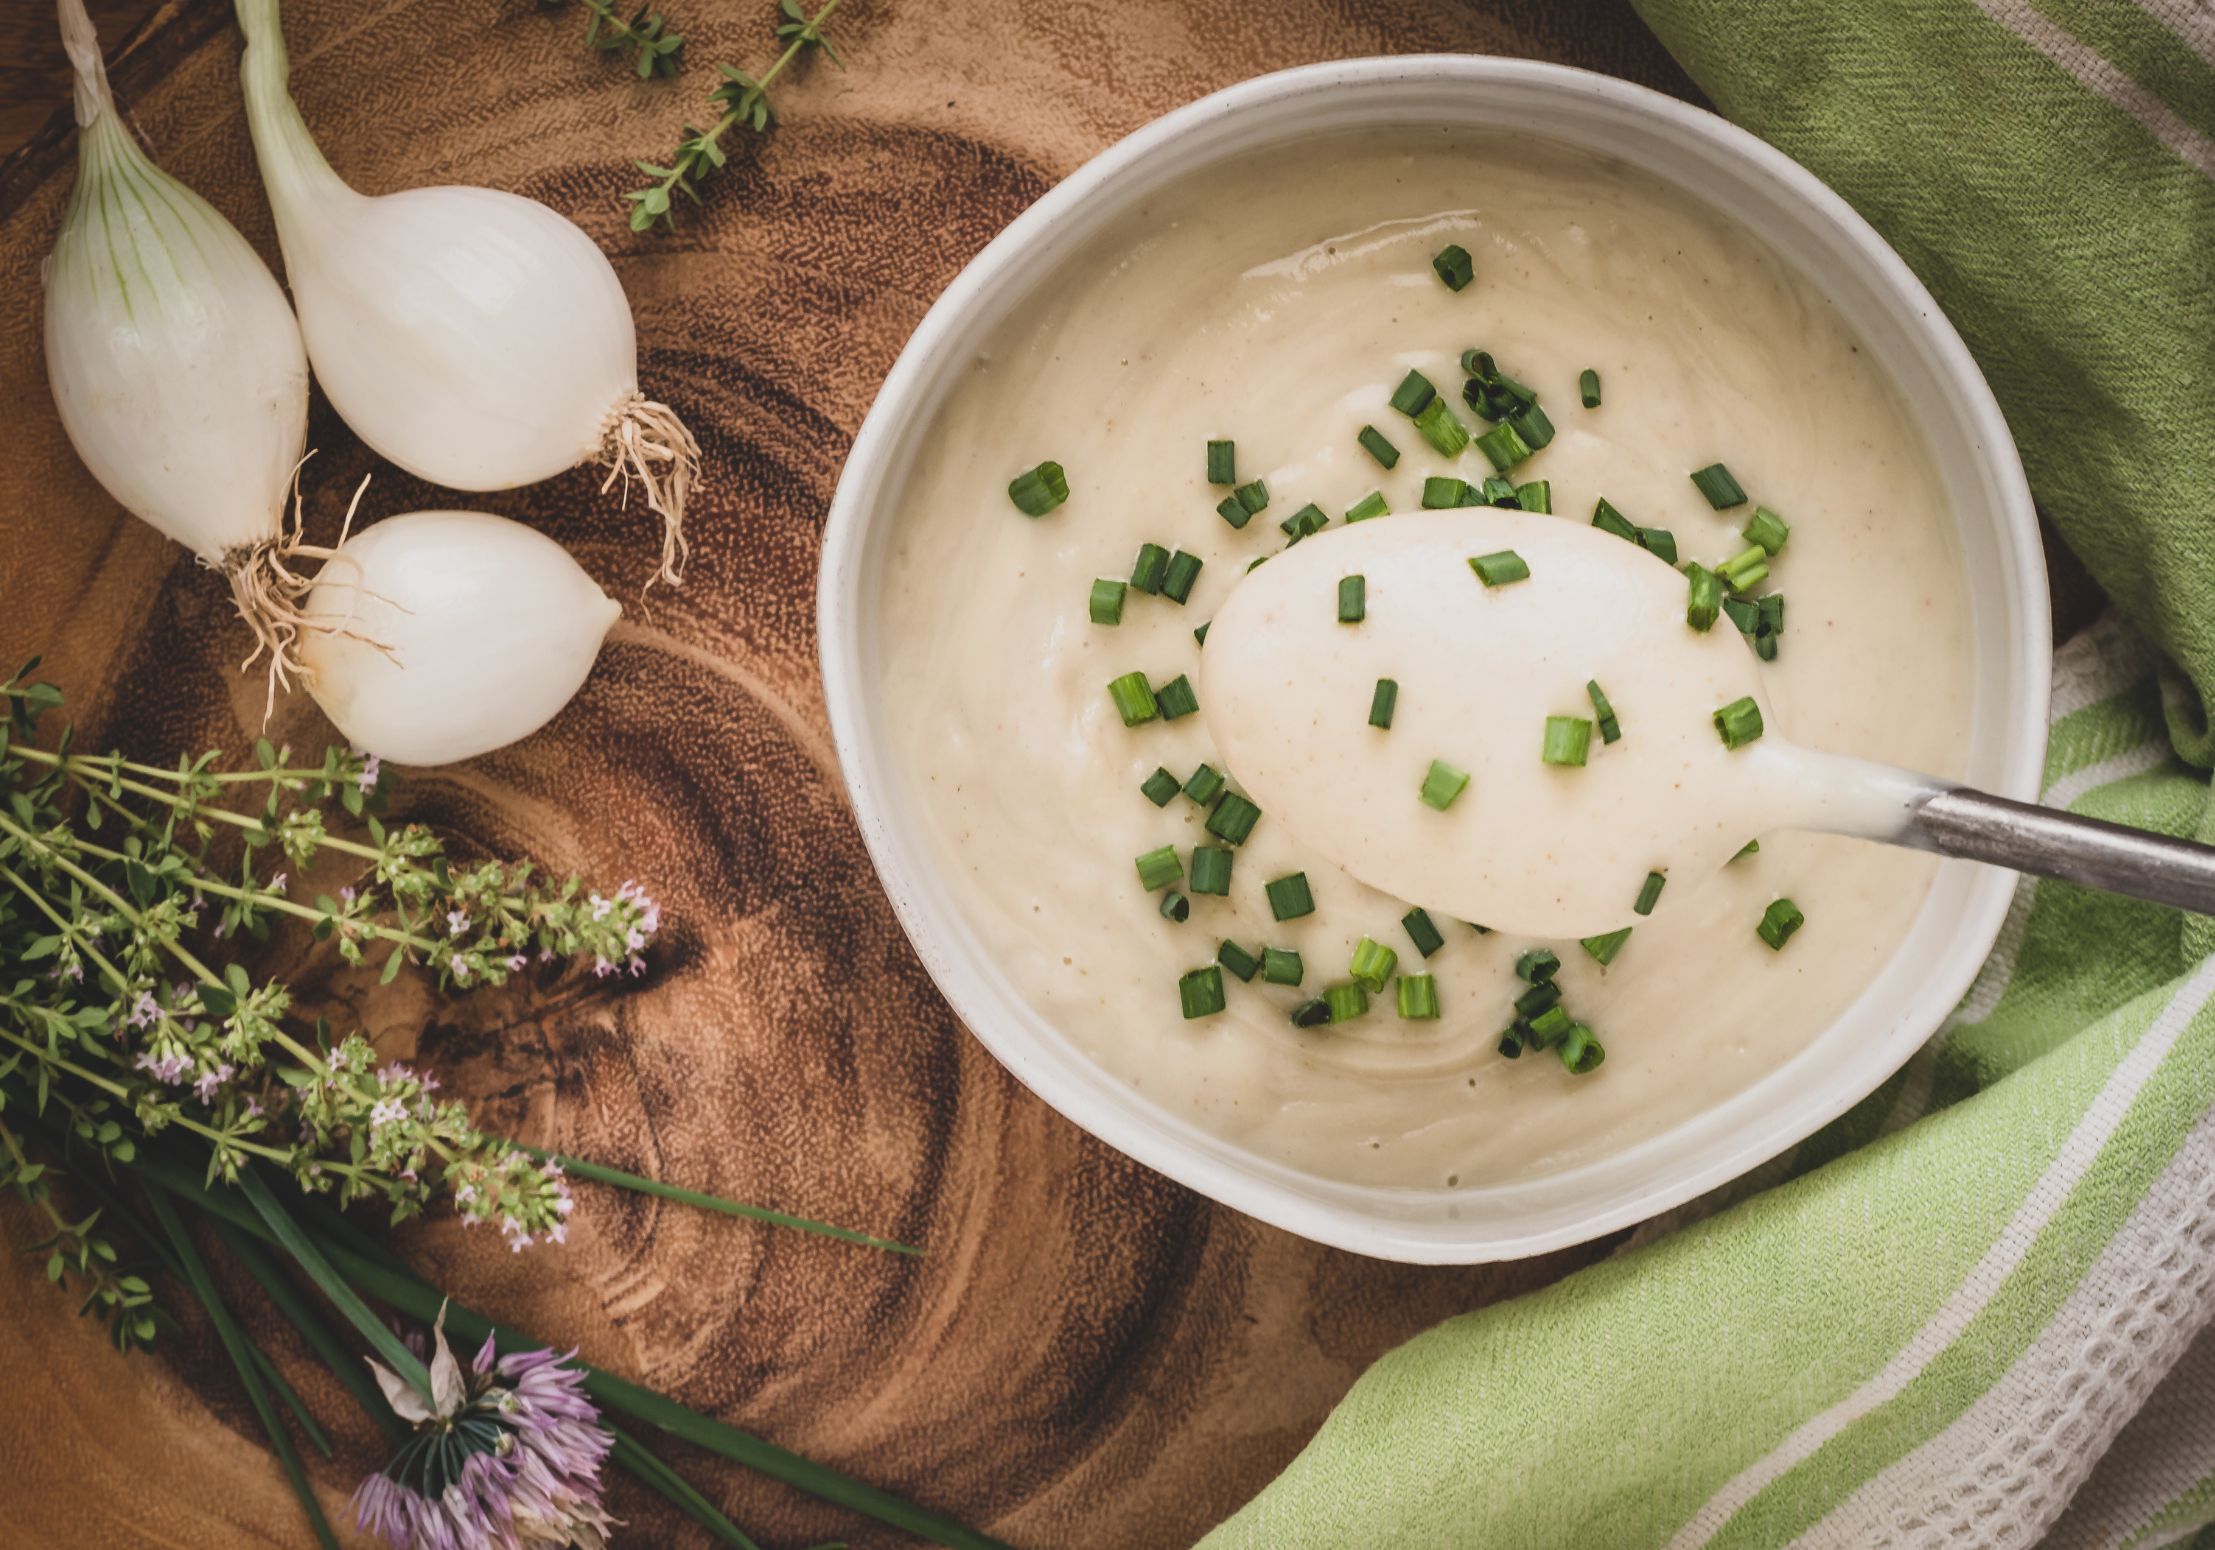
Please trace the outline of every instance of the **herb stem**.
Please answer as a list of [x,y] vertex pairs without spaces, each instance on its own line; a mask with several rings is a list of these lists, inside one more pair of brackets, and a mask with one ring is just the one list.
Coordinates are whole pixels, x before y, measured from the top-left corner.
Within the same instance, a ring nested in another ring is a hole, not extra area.
[[[667,211],[671,194],[689,183],[696,159],[706,155],[709,147],[718,147],[724,135],[741,120],[752,117],[752,104],[744,100],[736,100],[711,128],[693,137],[686,145],[692,155],[681,154],[657,185],[660,207]],[[754,83],[755,93],[765,99],[768,89],[787,66],[808,47],[819,41],[821,28],[842,0],[828,0],[791,38],[784,50]]]

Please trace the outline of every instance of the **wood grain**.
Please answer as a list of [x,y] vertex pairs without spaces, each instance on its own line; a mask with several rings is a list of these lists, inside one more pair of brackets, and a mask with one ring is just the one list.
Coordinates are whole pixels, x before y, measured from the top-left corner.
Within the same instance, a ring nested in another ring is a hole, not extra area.
[[[813,69],[780,91],[784,127],[738,152],[705,211],[673,235],[632,236],[619,201],[632,157],[665,154],[722,60],[759,63],[771,48],[771,6],[681,5],[692,65],[677,82],[641,83],[581,47],[581,12],[443,0],[292,0],[294,87],[338,169],[371,193],[432,181],[487,182],[549,201],[612,253],[638,311],[647,387],[677,405],[702,437],[709,470],[688,584],[620,627],[580,699],[538,738],[457,769],[403,777],[396,804],[490,852],[530,852],[602,879],[648,881],[672,920],[647,979],[617,987],[569,980],[450,1000],[313,965],[295,941],[272,945],[318,1010],[442,1071],[490,1126],[647,1173],[924,1242],[920,1262],[799,1238],[589,1187],[571,1245],[518,1258],[437,1220],[400,1235],[410,1259],[470,1303],[718,1415],[1030,1546],[1153,1547],[1189,1542],[1282,1467],[1368,1360],[1440,1317],[1557,1277],[1574,1256],[1493,1269],[1414,1270],[1322,1250],[1212,1205],[1093,1142],[1029,1096],[956,1024],[907,948],[874,881],[842,797],[815,675],[812,590],[823,513],[844,451],[882,376],[932,297],[1004,222],[1088,155],[1167,108],[1264,69],[1375,50],[1483,50],[1566,59],[1688,91],[1621,3],[1527,0],[1470,8],[1429,0],[1162,0],[1087,7],[1054,0],[849,0],[841,35],[850,70]],[[0,470],[0,655],[46,654],[91,742],[155,757],[252,738],[259,693],[234,672],[243,637],[212,580],[113,504],[78,465],[49,409],[40,354],[37,275],[71,177],[66,125],[52,124],[0,168],[0,395],[16,411]],[[14,1252],[0,1253],[0,1546],[294,1547],[307,1536],[218,1352],[195,1319],[154,1358],[117,1359]],[[276,258],[235,90],[236,37],[221,0],[170,0],[114,75],[154,153]],[[633,596],[652,565],[652,534],[577,475],[475,503],[540,523],[619,596]],[[902,1540],[676,1446],[667,1454],[768,1545]],[[339,1391],[233,1276],[225,1285],[338,1439],[338,1458],[311,1466],[334,1511],[379,1451]],[[384,515],[448,499],[370,458],[319,402],[310,511],[326,525],[361,472],[376,472],[367,510]],[[639,1490],[615,1489],[630,1545],[690,1546],[706,1540]],[[272,735],[313,747],[330,734],[306,699],[284,706]],[[0,1206],[0,1250],[20,1247],[32,1224]]]

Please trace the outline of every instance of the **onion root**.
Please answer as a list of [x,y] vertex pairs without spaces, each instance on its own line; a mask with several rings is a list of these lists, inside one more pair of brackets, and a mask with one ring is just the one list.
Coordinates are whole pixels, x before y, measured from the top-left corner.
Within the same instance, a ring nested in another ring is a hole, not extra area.
[[622,484],[627,498],[629,484],[634,478],[642,485],[648,508],[663,519],[663,549],[660,567],[644,591],[657,582],[680,583],[690,549],[682,528],[690,490],[700,474],[701,456],[698,442],[673,409],[634,391],[610,409],[601,435],[599,462],[609,471],[600,491]]

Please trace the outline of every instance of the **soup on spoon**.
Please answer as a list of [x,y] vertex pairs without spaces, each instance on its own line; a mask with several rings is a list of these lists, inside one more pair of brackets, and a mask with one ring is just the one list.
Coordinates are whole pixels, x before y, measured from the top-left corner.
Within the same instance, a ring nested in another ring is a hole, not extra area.
[[1685,893],[1772,827],[1805,827],[1889,837],[1930,784],[1899,771],[1787,744],[1772,723],[1754,653],[1716,606],[1728,590],[1718,581],[1704,608],[1677,568],[1604,530],[1551,516],[1469,507],[1359,522],[1306,539],[1253,569],[1214,616],[1202,655],[1200,703],[1227,764],[1265,810],[1307,844],[1373,887],[1461,918],[1547,937],[1588,937],[1665,906],[1657,877]]

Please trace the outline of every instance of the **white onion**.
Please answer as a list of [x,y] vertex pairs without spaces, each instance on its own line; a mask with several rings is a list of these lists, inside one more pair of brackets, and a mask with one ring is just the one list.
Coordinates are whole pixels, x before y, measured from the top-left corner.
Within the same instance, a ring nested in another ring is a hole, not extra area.
[[301,638],[311,693],[334,724],[360,747],[396,764],[437,766],[505,746],[539,729],[567,703],[589,674],[603,639],[621,611],[560,545],[524,524],[481,512],[437,509],[388,518],[346,539],[326,564],[306,602],[306,614],[323,627]]
[[253,617],[249,566],[279,539],[289,478],[302,455],[307,419],[308,363],[295,317],[266,265],[231,224],[198,196],[153,165],[118,119],[83,0],[59,0],[63,44],[74,69],[79,168],[61,232],[45,268],[45,346],[50,386],[65,429],[87,468],[124,507],[232,578],[242,611]]
[[678,580],[686,550],[681,519],[698,464],[698,445],[674,412],[639,392],[635,330],[629,304],[613,267],[584,232],[544,204],[485,188],[441,186],[367,198],[347,185],[326,162],[287,91],[288,66],[276,0],[236,0],[247,43],[241,69],[250,126],[309,354],[319,381],[344,421],[375,451],[419,476],[459,490],[497,490],[542,480],[589,460],[609,467],[609,483],[640,479],[648,506],[665,519],[661,579]]

